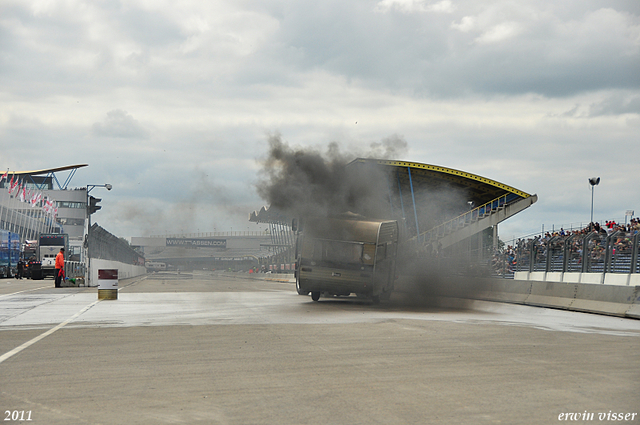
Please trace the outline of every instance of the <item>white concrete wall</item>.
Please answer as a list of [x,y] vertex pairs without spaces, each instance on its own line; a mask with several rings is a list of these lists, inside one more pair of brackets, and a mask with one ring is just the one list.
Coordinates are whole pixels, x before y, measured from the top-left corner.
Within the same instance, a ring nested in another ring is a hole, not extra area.
[[98,259],[91,259],[91,274],[89,286],[98,286],[98,269],[118,269],[118,280],[130,278],[141,275],[146,274],[146,268],[143,266],[139,266],[113,261]]
[[515,272],[514,277],[515,280],[542,282],[572,283],[591,284],[600,284],[622,286],[640,286],[640,274],[608,273],[590,273],[568,272],[564,273],[558,272],[551,272],[547,273],[543,272]]

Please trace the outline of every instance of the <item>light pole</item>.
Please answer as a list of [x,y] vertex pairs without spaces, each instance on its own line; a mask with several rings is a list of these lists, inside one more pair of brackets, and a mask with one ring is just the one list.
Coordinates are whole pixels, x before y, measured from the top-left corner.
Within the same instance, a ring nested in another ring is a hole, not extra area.
[[86,185],[86,201],[87,227],[87,231],[85,237],[84,244],[83,244],[86,251],[86,255],[85,255],[87,267],[86,274],[86,281],[85,285],[90,287],[91,277],[90,265],[89,246],[89,235],[91,227],[91,215],[102,208],[96,204],[102,200],[89,195],[92,189],[96,187],[105,187],[109,192],[112,188],[112,184],[103,184],[101,185]]
[[591,208],[591,218],[590,222],[593,223],[593,207],[594,191],[594,187],[600,183],[600,177],[593,177],[588,179],[591,186],[592,191]]

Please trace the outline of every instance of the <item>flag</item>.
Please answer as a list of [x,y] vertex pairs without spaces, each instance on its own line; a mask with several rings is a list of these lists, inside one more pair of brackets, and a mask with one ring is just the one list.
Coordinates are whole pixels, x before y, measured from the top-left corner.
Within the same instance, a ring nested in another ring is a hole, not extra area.
[[31,199],[31,206],[34,207],[42,200],[42,193],[40,192],[36,193],[35,192]]
[[14,175],[13,174],[10,183],[9,181],[8,190],[9,194],[11,193],[13,186]]
[[44,212],[49,213],[51,205],[49,199],[46,199],[43,204],[42,208]]
[[15,182],[13,182],[10,186],[9,191],[10,195],[11,193],[12,195],[15,190],[15,189],[19,188],[20,184],[19,179],[16,179]]
[[45,205],[43,208],[49,215],[53,215],[56,207],[55,200],[48,198],[46,202],[45,201]]
[[26,186],[22,186],[21,190],[19,190],[20,201],[23,202],[25,202],[26,192]]
[[0,182],[1,182],[8,177],[8,170],[1,176],[0,177]]

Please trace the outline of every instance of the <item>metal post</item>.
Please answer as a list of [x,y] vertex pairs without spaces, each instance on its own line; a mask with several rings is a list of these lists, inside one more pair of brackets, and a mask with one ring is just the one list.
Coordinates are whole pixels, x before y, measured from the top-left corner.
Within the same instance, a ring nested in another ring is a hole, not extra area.
[[605,262],[603,266],[603,273],[612,273],[613,253],[614,243],[615,239],[620,232],[616,231],[607,237],[605,244],[606,249],[605,252]]
[[546,249],[545,268],[545,272],[550,272],[551,260],[551,256],[552,252],[551,248],[552,244],[557,238],[558,237],[553,237],[546,241]]
[[567,238],[564,242],[563,251],[563,259],[562,272],[564,273],[568,272],[569,258],[571,250],[572,242],[575,236],[573,233],[572,235]]
[[416,206],[415,199],[414,189],[413,189],[411,173],[410,167],[407,167],[408,173],[411,192],[414,211],[415,222],[416,224],[416,239],[419,243],[419,237],[420,233],[418,219]]
[[537,250],[536,245],[536,239],[534,238],[530,241],[529,256],[529,273],[532,273],[534,270],[534,266],[536,255],[537,255],[536,250]]
[[639,247],[640,237],[640,233],[638,233],[634,236],[633,240],[632,251],[631,269],[630,273],[637,273],[638,271],[638,260],[640,245]]
[[590,271],[590,256],[588,251],[589,243],[592,237],[598,234],[595,232],[590,232],[583,240],[583,251],[582,256],[583,254],[582,263],[582,273],[585,273]]
[[593,223],[593,213],[594,195],[594,185],[591,186],[592,192],[591,207],[590,222]]
[[588,179],[591,186],[592,190],[591,211],[591,223],[593,223],[593,207],[594,191],[594,187],[600,183],[600,177],[593,177]]
[[401,186],[399,176],[399,168],[397,171],[397,179],[399,191],[400,202],[401,206],[402,214],[403,219],[406,219],[403,201]]
[[91,223],[91,215],[89,211],[89,191],[87,190],[86,198],[87,198],[86,206],[87,214],[87,231],[85,243],[86,245],[86,265],[87,263],[86,271],[85,286],[90,288],[91,278],[91,273],[90,260],[91,258],[89,248],[90,239]]
[[89,194],[92,189],[96,187],[105,187],[109,192],[112,188],[112,184],[105,184],[101,185],[86,185],[86,204],[87,222],[88,224],[86,238],[86,259],[87,265],[85,286],[89,287],[91,282],[91,257],[89,253],[90,245],[89,246],[91,227],[91,221],[90,200],[90,196]]

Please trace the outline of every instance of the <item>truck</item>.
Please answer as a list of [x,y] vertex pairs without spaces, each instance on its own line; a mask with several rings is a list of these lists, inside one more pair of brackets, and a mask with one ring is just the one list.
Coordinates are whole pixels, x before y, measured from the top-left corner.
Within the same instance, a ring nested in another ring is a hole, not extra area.
[[16,233],[6,230],[0,230],[0,277],[13,277],[17,272],[17,265],[20,258],[20,236]]
[[40,263],[37,258],[38,250],[38,240],[25,240],[23,244],[22,255],[25,263],[24,274],[24,278],[32,278],[32,270],[36,264],[39,271],[40,269]]
[[330,296],[348,296],[352,294],[369,299],[374,303],[379,303],[381,298],[387,298],[394,287],[399,238],[399,223],[395,220],[365,218],[349,214],[335,217],[307,219],[299,225],[294,221],[291,228],[296,233],[295,256],[295,269],[296,289],[299,295],[311,295],[312,301],[318,301],[323,293]]
[[55,278],[55,259],[61,248],[65,248],[65,252],[69,252],[68,234],[40,234],[38,242],[37,261],[28,265],[31,269],[31,278],[34,280],[38,280],[50,276]]

